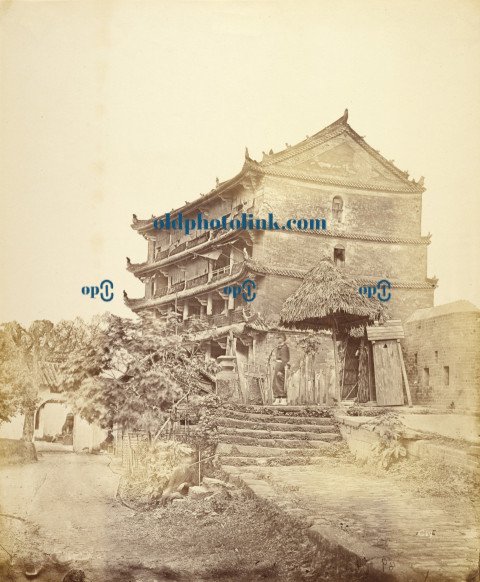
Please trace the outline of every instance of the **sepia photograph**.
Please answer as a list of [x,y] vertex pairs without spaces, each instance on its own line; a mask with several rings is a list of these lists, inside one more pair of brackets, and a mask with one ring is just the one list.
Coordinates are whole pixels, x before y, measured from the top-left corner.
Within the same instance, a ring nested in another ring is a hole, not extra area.
[[480,582],[480,1],[471,0],[0,0],[0,245],[2,272],[0,299],[0,582]]

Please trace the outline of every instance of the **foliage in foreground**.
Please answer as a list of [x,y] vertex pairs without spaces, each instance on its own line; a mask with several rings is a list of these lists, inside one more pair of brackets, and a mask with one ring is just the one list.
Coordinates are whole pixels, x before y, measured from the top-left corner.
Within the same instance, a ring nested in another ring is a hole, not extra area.
[[405,435],[405,427],[396,414],[391,412],[380,416],[375,416],[362,426],[370,431],[375,431],[379,438],[377,443],[372,446],[372,453],[374,461],[380,466],[385,469],[402,458],[406,457],[407,452],[401,441]]
[[214,364],[206,365],[198,342],[194,341],[194,334],[200,330],[194,327],[186,331],[178,331],[176,316],[172,315],[165,320],[159,320],[149,315],[138,321],[108,315],[92,335],[88,344],[80,345],[69,353],[62,364],[64,386],[72,397],[75,408],[87,421],[96,422],[105,427],[115,424],[124,428],[146,430],[155,433],[165,422],[167,412],[173,405],[188,395],[190,406],[198,405],[211,390],[210,372],[215,372]]

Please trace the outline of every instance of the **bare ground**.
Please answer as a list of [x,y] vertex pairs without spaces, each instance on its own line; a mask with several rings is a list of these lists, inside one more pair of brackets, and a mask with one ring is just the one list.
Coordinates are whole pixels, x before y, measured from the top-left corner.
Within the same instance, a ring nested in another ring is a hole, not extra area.
[[70,568],[83,569],[89,582],[158,582],[166,580],[253,582],[257,580],[299,581],[310,580],[340,581],[365,579],[363,573],[343,571],[336,558],[334,549],[320,553],[298,526],[294,526],[284,514],[245,497],[240,490],[208,500],[187,500],[150,511],[134,511],[122,505],[116,497],[119,475],[107,456],[46,453],[41,456],[39,463],[0,468],[0,495],[1,505],[0,530],[3,562],[0,566],[0,580],[25,581],[23,573],[28,567],[27,562],[33,562],[31,568],[43,568],[35,579],[42,582],[59,582]]

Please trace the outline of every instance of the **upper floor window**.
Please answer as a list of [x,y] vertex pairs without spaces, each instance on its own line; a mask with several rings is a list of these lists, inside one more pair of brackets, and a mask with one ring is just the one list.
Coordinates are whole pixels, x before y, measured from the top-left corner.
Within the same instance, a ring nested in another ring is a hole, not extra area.
[[332,210],[333,218],[338,221],[340,222],[342,221],[343,211],[343,200],[340,196],[336,196],[333,198],[332,205]]
[[344,266],[345,262],[345,248],[341,245],[336,245],[334,249],[334,262],[336,266]]

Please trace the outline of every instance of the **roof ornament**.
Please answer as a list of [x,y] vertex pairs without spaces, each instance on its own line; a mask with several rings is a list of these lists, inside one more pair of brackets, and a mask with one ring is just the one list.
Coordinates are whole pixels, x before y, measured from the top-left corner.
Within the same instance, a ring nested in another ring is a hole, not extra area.
[[123,295],[124,299],[128,299],[128,296],[126,291],[124,289],[123,291]]
[[245,147],[245,159],[248,160],[250,159],[248,148],[249,147]]
[[290,144],[286,143],[285,144],[286,148],[290,148],[292,146]]
[[129,257],[126,257],[127,263],[128,267],[129,266],[131,265],[131,261]]
[[133,219],[132,219],[134,224],[137,224],[138,223],[138,219],[136,214],[133,214]]
[[273,153],[273,149],[270,149],[269,154],[269,155],[273,155],[274,151]]
[[421,176],[418,182],[419,185],[423,187],[424,185],[425,177],[423,176]]
[[343,115],[341,119],[343,123],[347,123],[348,119],[348,109],[346,108]]
[[219,179],[220,178],[216,177],[216,185],[217,189],[220,183]]

